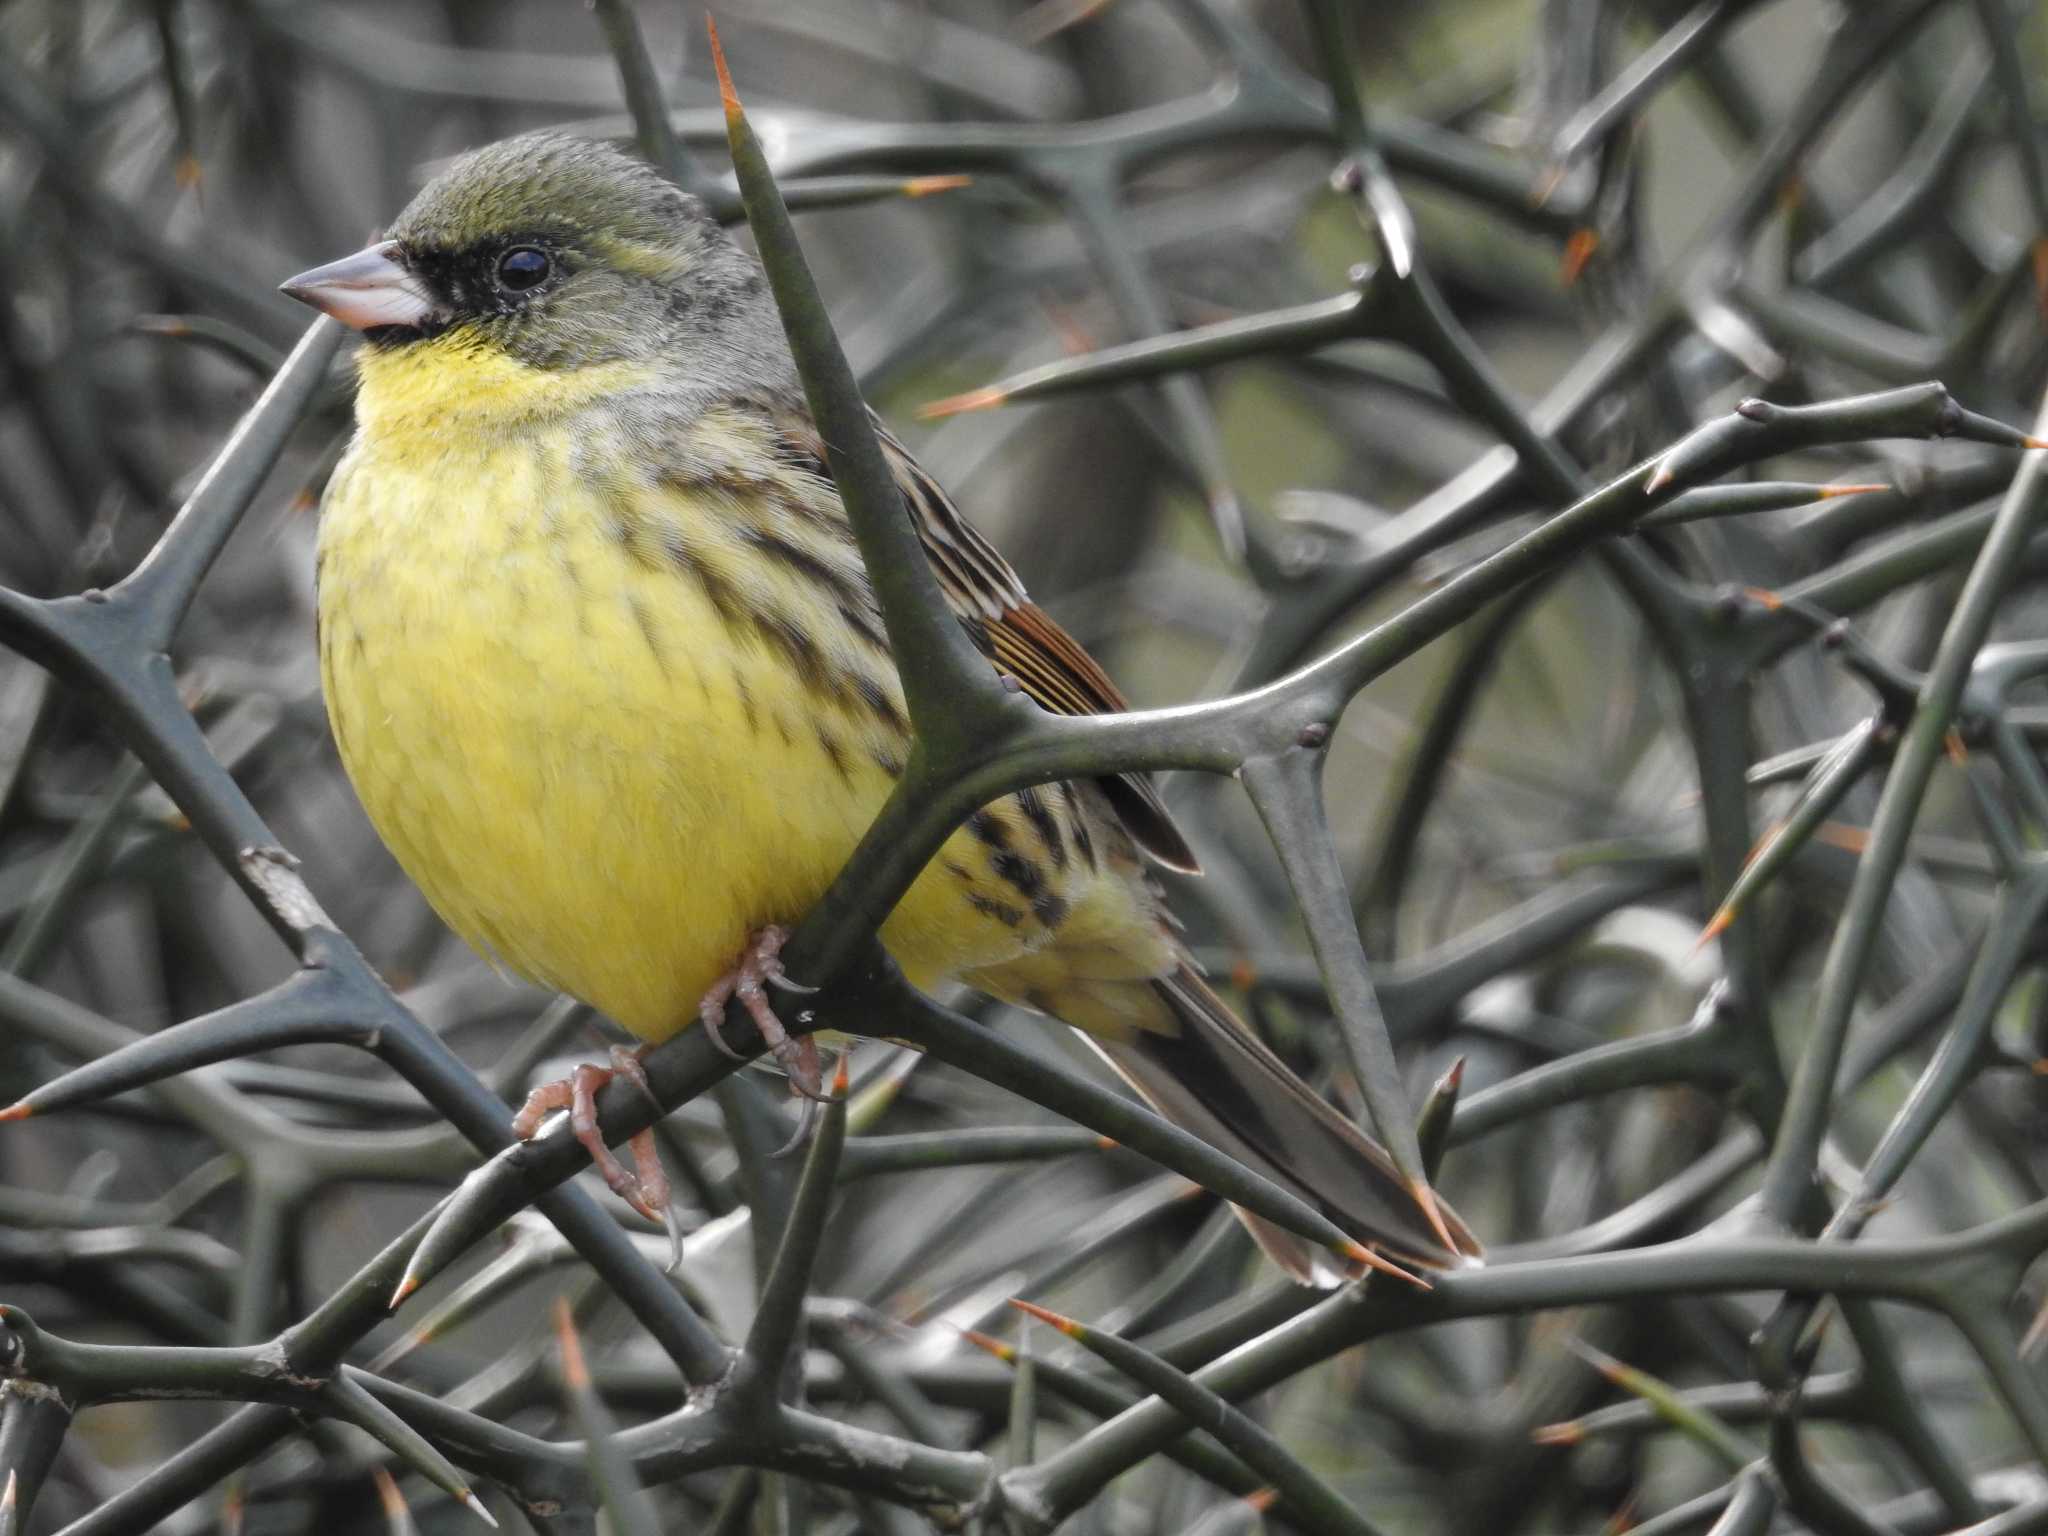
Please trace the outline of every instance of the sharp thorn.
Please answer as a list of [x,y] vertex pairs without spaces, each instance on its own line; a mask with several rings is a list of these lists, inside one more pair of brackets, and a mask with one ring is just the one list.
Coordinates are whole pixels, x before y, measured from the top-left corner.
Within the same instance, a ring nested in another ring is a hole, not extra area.
[[1582,276],[1588,264],[1600,246],[1600,237],[1597,231],[1589,227],[1582,227],[1571,234],[1565,247],[1559,273],[1561,286],[1568,288],[1574,286]]
[[561,1358],[564,1380],[571,1389],[579,1392],[591,1388],[591,1380],[580,1338],[576,1329],[570,1305],[566,1297],[557,1295],[552,1306],[553,1325]]
[[1431,1186],[1425,1179],[1418,1178],[1410,1184],[1410,1193],[1422,1209],[1433,1230],[1448,1252],[1456,1256],[1462,1251],[1450,1230]]
[[1070,1337],[1079,1338],[1085,1331],[1083,1325],[1072,1319],[1030,1302],[1011,1297],[1010,1305]]
[[1003,404],[1008,398],[1007,393],[998,387],[991,386],[942,398],[919,407],[917,413],[921,419],[936,419],[953,415],[989,409]]
[[1696,956],[1730,927],[1735,919],[1737,912],[1723,905],[1702,929],[1688,954],[1688,959]]
[[1014,1362],[1017,1354],[1015,1347],[986,1333],[969,1329],[960,1329],[960,1333],[965,1340],[1006,1363]]
[[1390,1275],[1425,1291],[1433,1289],[1432,1284],[1424,1277],[1397,1264],[1354,1240],[1338,1250],[1344,1257],[1369,1269]]
[[465,1489],[460,1496],[461,1501],[488,1526],[494,1530],[499,1528],[499,1522],[492,1516],[473,1491]]
[[402,1523],[409,1514],[409,1508],[395,1478],[385,1466],[378,1465],[371,1467],[371,1474],[377,1490],[381,1506],[388,1522],[396,1529],[405,1529]]
[[707,12],[706,21],[709,43],[719,84],[723,108],[729,119],[741,116],[743,110],[734,89],[723,52],[714,18]]

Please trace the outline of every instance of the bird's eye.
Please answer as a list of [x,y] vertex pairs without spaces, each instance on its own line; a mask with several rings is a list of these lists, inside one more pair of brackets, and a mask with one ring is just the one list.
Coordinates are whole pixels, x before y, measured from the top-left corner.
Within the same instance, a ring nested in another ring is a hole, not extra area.
[[511,248],[499,258],[496,269],[497,281],[501,287],[510,292],[523,292],[533,289],[547,277],[551,269],[550,259],[545,252],[529,246]]

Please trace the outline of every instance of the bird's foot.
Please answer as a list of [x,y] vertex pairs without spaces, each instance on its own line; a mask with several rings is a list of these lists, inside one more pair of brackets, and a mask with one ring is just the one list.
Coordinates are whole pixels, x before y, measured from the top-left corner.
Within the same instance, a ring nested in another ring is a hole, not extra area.
[[825,1091],[817,1051],[810,1037],[791,1037],[764,992],[770,984],[796,993],[815,990],[787,978],[778,957],[790,931],[778,925],[767,925],[755,933],[734,969],[723,975],[705,994],[699,1006],[699,1017],[715,1045],[729,1056],[740,1057],[722,1037],[721,1026],[726,1005],[735,998],[742,1004],[787,1077],[792,1093],[815,1102],[831,1102]]
[[530,1093],[513,1120],[514,1133],[522,1140],[531,1139],[547,1115],[565,1108],[569,1111],[572,1134],[588,1153],[609,1188],[643,1216],[662,1225],[670,1237],[673,1263],[680,1263],[682,1234],[672,1202],[672,1192],[651,1126],[636,1133],[627,1144],[635,1166],[628,1170],[606,1145],[598,1125],[595,1098],[601,1088],[618,1075],[634,1083],[653,1101],[654,1097],[638,1052],[614,1045],[611,1050],[609,1068],[587,1063],[577,1066],[570,1077],[541,1084]]

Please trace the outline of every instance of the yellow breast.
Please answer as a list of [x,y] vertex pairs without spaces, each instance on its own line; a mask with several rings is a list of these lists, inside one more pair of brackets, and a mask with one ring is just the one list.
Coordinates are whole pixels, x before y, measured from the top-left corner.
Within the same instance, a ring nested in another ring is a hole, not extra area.
[[[596,402],[634,383],[630,376],[554,381],[547,391],[515,373],[497,389],[432,390],[432,370],[410,356],[391,378],[367,368],[359,436],[329,486],[319,547],[320,650],[329,715],[342,760],[376,828],[442,917],[482,951],[532,979],[586,999],[644,1038],[661,1038],[694,1018],[695,1003],[760,925],[800,919],[836,872],[888,793],[905,751],[900,698],[885,652],[833,614],[832,580],[858,572],[850,543],[819,536],[813,485],[784,487],[797,502],[779,511],[776,485],[736,474],[736,461],[772,479],[781,470],[743,424],[708,417],[650,463],[644,446]],[[1034,936],[974,908],[935,862],[883,933],[907,968],[928,979],[1023,953]],[[984,862],[988,852],[962,833],[953,861]]]

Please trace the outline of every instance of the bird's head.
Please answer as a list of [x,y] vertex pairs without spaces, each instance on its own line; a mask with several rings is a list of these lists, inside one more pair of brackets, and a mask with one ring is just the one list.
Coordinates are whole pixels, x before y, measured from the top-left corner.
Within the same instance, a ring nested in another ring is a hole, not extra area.
[[290,279],[281,289],[365,334],[367,370],[383,355],[430,353],[445,357],[465,355],[560,374],[604,364],[684,358],[692,351],[729,352],[758,344],[762,325],[773,326],[773,312],[758,265],[732,245],[699,202],[641,163],[598,141],[541,131],[487,146],[457,159],[422,189],[378,244]]

